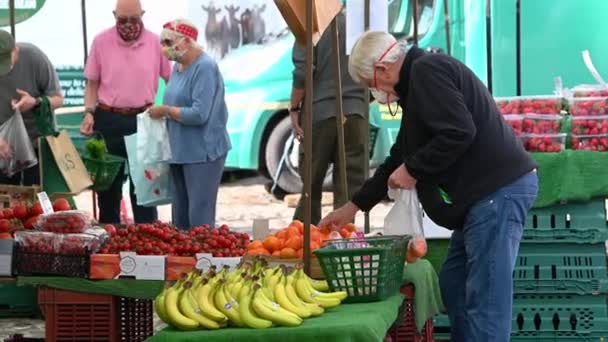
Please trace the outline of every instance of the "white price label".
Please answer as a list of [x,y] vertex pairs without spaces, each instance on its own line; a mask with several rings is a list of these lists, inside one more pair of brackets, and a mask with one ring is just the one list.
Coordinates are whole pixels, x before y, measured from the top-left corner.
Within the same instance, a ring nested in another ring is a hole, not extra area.
[[46,192],[41,192],[37,194],[37,196],[43,210],[43,213],[46,214],[54,213],[54,212],[53,206]]

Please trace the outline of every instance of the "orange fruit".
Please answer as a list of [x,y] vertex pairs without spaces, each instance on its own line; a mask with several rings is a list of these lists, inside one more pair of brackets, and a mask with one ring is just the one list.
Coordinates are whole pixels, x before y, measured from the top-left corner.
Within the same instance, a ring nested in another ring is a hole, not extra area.
[[344,228],[340,229],[340,234],[343,238],[347,239],[345,238],[350,238],[352,233],[350,233],[352,232],[346,229],[347,228]]
[[303,259],[303,249],[299,249],[298,251],[297,249],[296,255],[297,253],[297,258],[299,259]]
[[311,252],[313,252],[321,247],[319,243],[312,241],[311,240],[310,247]]
[[419,257],[415,256],[412,252],[412,250],[408,248],[406,252],[406,261],[409,265],[410,264],[414,263],[418,261]]
[[425,239],[419,238],[415,238],[409,242],[408,247],[408,251],[411,250],[411,254],[416,257],[423,257],[427,252],[427,245]]
[[351,232],[355,232],[357,229],[355,225],[356,224],[350,223],[346,225],[342,228],[344,228],[349,231]]
[[248,246],[248,250],[263,248],[264,247],[262,241],[258,240],[253,240]]
[[281,255],[281,251],[277,250],[278,251],[274,251],[272,254],[272,256],[276,257],[280,257]]
[[299,236],[291,236],[286,242],[284,247],[293,248],[291,249],[297,250],[302,248],[303,244],[303,239]]
[[270,254],[267,250],[263,248],[258,248],[260,249],[252,249],[247,252],[247,255],[251,256],[260,255],[270,255]]
[[291,226],[286,229],[288,238],[290,238],[296,236],[301,236],[301,234],[298,228]]
[[297,228],[300,233],[302,234],[304,230],[304,225],[302,221],[298,220],[294,220],[289,226],[289,227],[293,227]]
[[297,254],[296,250],[288,247],[284,248],[280,251],[280,257],[283,259],[293,259],[297,258]]
[[310,233],[310,239],[311,241],[320,242],[321,238],[321,233],[319,229],[312,229]]
[[274,236],[269,236],[264,239],[263,243],[263,247],[268,251],[273,252],[277,250],[280,250],[282,246],[281,240]]
[[280,239],[285,240],[288,238],[288,234],[287,230],[283,229],[275,234],[276,237]]

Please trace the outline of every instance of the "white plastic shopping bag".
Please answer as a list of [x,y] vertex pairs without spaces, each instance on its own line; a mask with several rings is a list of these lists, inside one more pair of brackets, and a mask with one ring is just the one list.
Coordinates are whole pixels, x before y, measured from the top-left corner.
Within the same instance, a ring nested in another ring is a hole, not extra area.
[[389,189],[388,196],[395,201],[393,206],[385,218],[384,225],[384,231],[386,235],[410,235],[411,239],[408,244],[406,259],[407,263],[413,263],[426,254],[427,248],[423,227],[423,213],[422,208],[419,202],[416,190],[393,189]]
[[137,199],[137,204],[143,206],[157,206],[171,203],[171,185],[170,168],[169,164],[161,162],[149,163],[145,163],[138,158],[137,149],[138,133],[124,137],[128,159],[129,171],[135,188],[135,192]]
[[137,115],[137,157],[141,162],[146,163],[166,162],[171,160],[171,153],[167,126],[165,118],[159,119],[152,119],[147,111]]
[[0,128],[0,171],[9,177],[15,176],[14,175],[37,164],[38,160],[31,141],[27,132],[21,113],[17,110]]

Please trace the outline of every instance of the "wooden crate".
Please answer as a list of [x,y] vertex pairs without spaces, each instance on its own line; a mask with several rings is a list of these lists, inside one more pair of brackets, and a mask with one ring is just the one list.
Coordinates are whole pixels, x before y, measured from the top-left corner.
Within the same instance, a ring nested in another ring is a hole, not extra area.
[[0,202],[5,208],[8,207],[12,204],[22,202],[33,202],[37,201],[37,194],[41,191],[39,186],[22,186],[8,185],[0,184]]

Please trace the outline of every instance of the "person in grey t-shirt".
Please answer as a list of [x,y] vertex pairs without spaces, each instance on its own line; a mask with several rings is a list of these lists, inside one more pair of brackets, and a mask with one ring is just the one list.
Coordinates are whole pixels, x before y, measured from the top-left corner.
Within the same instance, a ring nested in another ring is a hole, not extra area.
[[[36,126],[33,111],[41,102],[43,97],[48,97],[51,107],[55,109],[63,105],[63,98],[57,74],[54,67],[46,55],[37,47],[28,43],[20,43],[16,44],[11,34],[5,30],[0,30],[0,125],[4,124],[18,109],[21,113],[30,139],[34,140],[40,136]],[[10,178],[0,173],[0,184],[31,185],[40,183],[38,167],[36,166]],[[5,157],[8,150],[5,142],[0,141],[0,158]]]
[[[330,164],[338,165],[338,145],[336,121],[336,84],[332,42],[332,31],[329,27],[322,35],[314,50],[314,61],[313,82],[314,86],[312,115],[313,123],[312,142],[313,146],[312,159],[312,189],[311,193],[312,211],[311,220],[316,224],[321,218],[322,186]],[[343,111],[346,118],[344,132],[348,193],[343,189],[338,166],[334,168],[333,177],[334,199],[334,207],[339,208],[360,189],[365,180],[365,155],[364,136],[369,133],[366,119],[365,88],[353,80],[348,72],[348,57],[345,50],[346,44],[345,32],[346,22],[344,13],[340,13],[334,20],[338,20],[342,87]],[[290,114],[295,135],[299,139],[305,139],[301,126],[301,103],[305,96],[305,60],[306,48],[296,42],[292,54],[294,66]],[[294,219],[303,220],[303,202],[301,199],[294,215]],[[303,165],[303,144],[300,144],[300,165]]]

